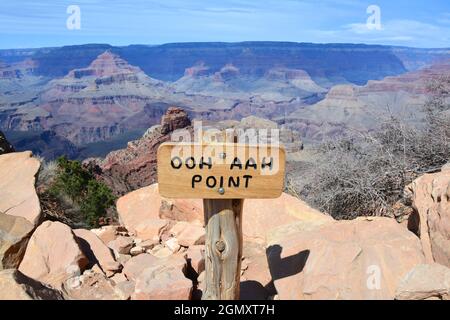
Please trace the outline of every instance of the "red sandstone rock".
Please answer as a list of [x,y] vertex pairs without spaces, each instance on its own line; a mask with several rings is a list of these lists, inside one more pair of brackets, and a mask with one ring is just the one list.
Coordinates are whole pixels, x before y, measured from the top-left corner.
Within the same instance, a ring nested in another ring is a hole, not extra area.
[[0,211],[9,215],[20,216],[28,220],[31,224],[36,225],[40,222],[41,216],[41,210],[39,200],[35,190],[35,177],[40,167],[40,163],[37,159],[32,157],[32,154],[29,150],[24,152],[10,153],[0,155]]
[[202,245],[196,245],[189,247],[185,253],[184,252],[185,257],[188,262],[197,274],[198,275],[204,271],[205,267],[205,247]]
[[123,273],[129,281],[130,280],[136,280],[136,279],[145,269],[150,267],[155,264],[158,260],[158,258],[150,254],[142,254],[137,256],[133,257],[125,263],[123,271]]
[[358,218],[351,221],[343,221],[328,223],[314,227],[303,222],[283,226],[273,232],[269,237],[269,243],[267,254],[272,277],[280,299],[393,299],[397,288],[401,280],[412,268],[418,264],[424,263],[425,259],[419,239],[391,218]]
[[116,272],[120,270],[121,264],[116,261],[110,249],[92,232],[88,230],[82,229],[74,229],[74,234],[78,237],[78,241],[81,248],[90,261],[91,264],[98,263],[102,271],[108,276],[112,276]]
[[30,278],[29,278],[16,269],[9,269],[7,270],[0,271],[0,300],[63,300],[63,295],[58,291],[48,287],[41,283]]
[[130,251],[133,246],[134,243],[132,238],[131,237],[119,236],[114,240],[109,243],[108,242],[108,247],[115,251],[117,255],[118,254],[129,254]]
[[136,280],[136,285],[134,294],[132,295],[132,299],[137,300],[189,300],[191,297],[193,286],[192,281],[186,278],[184,274],[186,263],[185,259],[180,257],[171,257],[166,259],[162,259],[156,264],[144,270]]
[[85,165],[93,167],[98,179],[104,182],[118,195],[122,195],[126,193],[152,184],[156,182],[156,178],[157,150],[160,144],[170,140],[170,133],[175,130],[190,126],[190,120],[186,112],[182,109],[175,107],[170,107],[162,118],[160,126],[153,127],[140,139],[135,141],[129,142],[126,149],[114,151],[107,155],[103,161],[93,160],[85,161]]
[[413,201],[413,205],[417,213],[410,216],[409,227],[418,231],[427,260],[427,263],[437,262],[450,268],[450,169],[444,168],[441,172],[423,175],[414,181],[412,185]]
[[29,277],[55,287],[59,288],[64,281],[74,276],[80,275],[88,263],[88,260],[81,250],[75,236],[69,227],[59,222],[46,221],[37,228],[30,239],[23,259],[19,267],[19,271]]
[[202,226],[190,224],[186,222],[179,222],[169,231],[173,236],[177,238],[178,242],[181,246],[188,247],[190,246],[204,244],[205,242],[205,230]]
[[160,235],[165,228],[167,227],[169,222],[167,220],[159,219],[147,219],[145,220],[144,220],[135,227],[135,231],[136,235],[139,239],[146,240],[153,240],[160,239]]

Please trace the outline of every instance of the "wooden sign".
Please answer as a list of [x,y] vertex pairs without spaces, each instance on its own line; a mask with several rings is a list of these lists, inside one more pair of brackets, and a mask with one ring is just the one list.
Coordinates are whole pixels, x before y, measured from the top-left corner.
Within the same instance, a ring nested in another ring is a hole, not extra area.
[[285,161],[285,152],[283,147],[268,145],[248,145],[229,143],[192,144],[171,142],[162,144],[159,148],[157,157],[158,165],[158,173],[159,191],[162,196],[169,198],[235,199],[254,198],[276,198],[281,195],[284,185]]

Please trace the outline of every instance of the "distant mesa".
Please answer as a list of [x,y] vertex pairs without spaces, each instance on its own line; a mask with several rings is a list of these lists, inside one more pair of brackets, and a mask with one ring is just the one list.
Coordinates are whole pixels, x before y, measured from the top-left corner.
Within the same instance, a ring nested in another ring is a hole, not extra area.
[[102,77],[122,73],[133,73],[142,72],[139,68],[129,65],[128,62],[122,59],[117,55],[108,50],[98,56],[87,68],[77,69],[73,70],[69,72],[68,77],[72,77],[78,79],[88,76]]

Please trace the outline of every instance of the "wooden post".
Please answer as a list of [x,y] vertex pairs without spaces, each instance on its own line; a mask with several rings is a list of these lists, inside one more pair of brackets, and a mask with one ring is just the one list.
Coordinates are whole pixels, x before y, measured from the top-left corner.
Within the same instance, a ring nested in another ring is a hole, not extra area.
[[[243,199],[203,199],[204,211],[204,218],[206,230],[205,245],[205,291],[202,297],[203,300],[239,300],[240,286],[240,275],[243,240],[242,231],[242,217]],[[222,132],[216,139],[225,142],[237,143],[234,130]]]
[[243,239],[242,232],[242,216],[243,200],[237,199],[203,199],[206,230],[206,235],[205,244],[206,248],[205,265],[205,271],[206,275],[205,279],[206,289],[203,295],[202,299],[207,300],[239,300],[240,278]]

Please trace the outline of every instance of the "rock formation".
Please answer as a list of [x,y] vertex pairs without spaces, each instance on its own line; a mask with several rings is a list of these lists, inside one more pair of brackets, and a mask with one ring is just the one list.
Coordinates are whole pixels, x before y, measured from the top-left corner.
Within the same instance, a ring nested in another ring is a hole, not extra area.
[[334,86],[329,90],[324,99],[314,104],[297,109],[288,115],[284,115],[274,118],[284,123],[291,129],[298,130],[305,139],[316,141],[321,141],[327,138],[344,135],[351,130],[363,131],[376,129],[380,122],[391,114],[403,118],[413,114],[418,122],[423,116],[423,106],[429,97],[429,84],[436,79],[450,76],[450,62],[448,59],[441,63],[437,63],[426,68],[396,76],[387,77],[381,80],[368,81],[364,86],[358,86],[351,84],[341,84]]
[[79,247],[76,237],[71,229],[67,226],[59,222],[46,221],[39,226],[30,238],[24,257],[20,264],[18,270],[29,277],[59,289],[64,281],[82,273],[89,262]]
[[35,177],[40,167],[40,163],[37,159],[33,158],[31,152],[23,152],[19,153],[11,153],[0,155],[0,212],[15,216],[20,216],[26,218],[30,223],[34,225],[38,224],[41,218],[41,210],[38,197],[35,191]]
[[34,228],[34,226],[27,220],[23,217],[0,213],[0,269],[18,268],[19,265],[23,258],[28,241]]
[[165,105],[152,104],[165,95],[166,89],[163,83],[147,76],[138,68],[130,65],[116,54],[106,51],[98,56],[88,67],[71,70],[65,77],[52,80],[46,85],[33,101],[27,104],[23,102],[19,108],[12,108],[5,117],[2,126],[9,130],[49,130],[78,146],[88,143],[110,139],[130,129],[145,128],[157,121],[165,109]]
[[157,150],[160,144],[170,140],[170,136],[173,131],[184,128],[190,125],[190,119],[185,111],[176,107],[170,107],[163,117],[160,124],[149,129],[141,139],[129,142],[127,148],[122,150],[114,151],[107,155],[105,159],[89,159],[85,161],[85,165],[91,167],[94,171],[99,179],[107,184],[116,194],[121,195],[133,190],[150,185],[156,181],[156,160]]
[[26,59],[19,62],[8,64],[4,63],[0,61],[0,80],[3,79],[11,80],[14,79],[20,79],[25,76],[33,74],[36,69],[38,65],[35,60],[30,59]]
[[445,266],[450,267],[450,171],[448,166],[444,166],[441,172],[423,175],[414,181],[411,186],[413,205],[415,213],[410,216],[408,226],[412,230],[416,231],[420,237],[425,254],[427,263],[437,262]]

